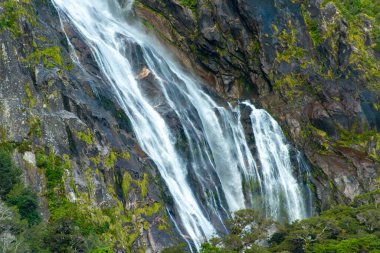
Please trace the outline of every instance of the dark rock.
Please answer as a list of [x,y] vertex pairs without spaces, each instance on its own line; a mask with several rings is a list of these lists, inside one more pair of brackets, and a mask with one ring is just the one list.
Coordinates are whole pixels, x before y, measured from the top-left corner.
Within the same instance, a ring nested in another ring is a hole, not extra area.
[[[198,31],[186,30],[182,25],[174,22],[181,15],[166,5],[155,5],[155,10],[162,14],[172,24],[172,28],[186,38],[188,45],[172,41],[177,49],[186,53],[195,71],[208,80],[216,80],[216,85],[211,86],[217,93],[231,99],[240,98],[251,98],[270,111],[290,134],[291,140],[297,147],[302,147],[311,162],[316,173],[322,172],[316,183],[316,191],[322,208],[326,208],[332,203],[343,202],[355,195],[372,189],[374,183],[369,184],[363,183],[380,174],[380,167],[374,151],[370,154],[365,152],[373,149],[373,142],[365,140],[366,147],[342,141],[343,133],[361,134],[365,135],[372,131],[379,131],[380,118],[378,92],[368,87],[365,75],[368,69],[362,69],[367,63],[352,63],[352,55],[359,52],[348,38],[352,23],[346,22],[341,11],[331,2],[323,6],[321,0],[312,0],[297,2],[289,0],[262,0],[254,1],[242,0],[222,1],[214,0],[210,1],[198,0],[197,16],[188,16],[195,20],[189,24],[198,23]],[[362,30],[366,36],[365,43],[371,44],[369,33],[372,25],[364,18]],[[152,6],[151,0],[138,0],[142,5]],[[320,155],[320,145],[328,149],[326,154]],[[320,131],[310,133],[310,127]],[[173,0],[161,1],[167,4]],[[315,29],[315,35],[309,29]],[[331,189],[331,185],[340,190]],[[344,145],[351,146],[342,149]],[[370,58],[372,53],[368,51]]]

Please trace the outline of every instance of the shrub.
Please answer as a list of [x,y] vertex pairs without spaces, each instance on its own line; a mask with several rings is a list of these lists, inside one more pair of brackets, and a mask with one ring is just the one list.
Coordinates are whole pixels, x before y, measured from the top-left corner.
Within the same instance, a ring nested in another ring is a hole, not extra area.
[[179,253],[188,252],[186,251],[187,249],[187,245],[183,243],[178,245],[177,245],[166,248],[161,252],[164,253]]
[[8,204],[16,206],[22,219],[24,219],[28,221],[29,226],[37,224],[42,220],[38,212],[38,201],[36,193],[29,189],[19,184],[13,188],[11,192],[8,194],[6,199]]
[[63,253],[70,252],[87,252],[90,248],[90,243],[88,239],[81,234],[79,229],[73,220],[69,218],[63,218],[59,220],[50,225],[49,234],[44,240],[45,244],[51,252],[59,252]]
[[5,148],[3,147],[1,148],[0,149],[0,179],[1,177],[0,184],[0,197],[4,198],[11,190],[20,180],[19,178],[21,174],[21,170],[15,166],[12,160],[11,152]]

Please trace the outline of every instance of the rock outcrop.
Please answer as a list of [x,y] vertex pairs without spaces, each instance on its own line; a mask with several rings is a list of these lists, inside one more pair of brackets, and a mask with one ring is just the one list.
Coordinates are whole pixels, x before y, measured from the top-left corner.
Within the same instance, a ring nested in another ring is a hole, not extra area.
[[[170,198],[158,172],[153,164],[140,148],[135,139],[128,119],[114,97],[101,75],[89,49],[72,28],[67,24],[62,25],[54,7],[50,1],[21,1],[5,0],[0,2],[0,39],[1,49],[0,72],[0,113],[1,145],[13,144],[15,148],[13,155],[19,167],[23,169],[24,182],[38,193],[40,204],[40,213],[46,222],[59,219],[65,212],[68,217],[85,217],[87,223],[102,229],[101,238],[106,241],[115,242],[115,252],[127,252],[149,249],[156,252],[178,238],[167,216],[164,200]],[[74,56],[69,40],[74,44],[79,59]],[[64,28],[71,38],[65,37]],[[75,62],[80,61],[85,68]]]
[[314,175],[316,179],[315,192],[320,202],[321,209],[328,208],[331,204],[349,202],[357,194],[373,190],[380,171],[379,159],[380,129],[379,94],[380,67],[378,32],[379,24],[375,17],[379,6],[352,6],[346,1],[329,1],[309,0],[299,1],[283,0],[259,1],[237,0],[228,1],[208,0],[191,1],[169,0],[162,1],[138,0],[135,4],[136,16],[140,17],[149,29],[156,33],[163,43],[169,45],[182,61],[184,66],[191,67],[195,73],[203,77],[214,91],[232,100],[250,98],[272,113],[282,125],[292,143],[305,152],[314,168]]

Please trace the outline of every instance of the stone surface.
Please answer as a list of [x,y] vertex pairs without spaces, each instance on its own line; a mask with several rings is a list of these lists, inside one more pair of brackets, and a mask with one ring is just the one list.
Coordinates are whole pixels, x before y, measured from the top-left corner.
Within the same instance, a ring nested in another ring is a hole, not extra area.
[[[21,35],[16,35],[6,29],[0,31],[0,121],[1,143],[14,143],[16,147],[14,156],[18,166],[22,168],[25,182],[39,194],[40,211],[45,222],[49,221],[50,213],[47,195],[47,178],[44,169],[39,168],[36,157],[40,154],[52,155],[66,163],[63,176],[65,197],[72,203],[79,204],[90,218],[102,219],[96,215],[109,208],[126,207],[119,215],[132,216],[137,220],[131,227],[120,223],[121,233],[120,238],[114,238],[115,252],[136,252],[143,248],[155,252],[179,240],[174,227],[168,219],[163,198],[170,198],[156,168],[138,146],[128,119],[105,82],[90,51],[72,27],[66,23],[62,28],[58,18],[58,14],[50,1],[35,0],[30,3],[16,3],[23,7],[37,20],[34,25],[26,18],[18,19]],[[71,56],[71,48],[62,29],[65,29],[83,67],[79,66]],[[150,215],[143,213],[154,205],[160,207]],[[129,181],[129,189],[124,193],[121,185],[123,181]],[[149,70],[141,73],[141,79],[149,76]],[[126,237],[130,238],[137,237],[127,242]]]
[[[316,178],[316,193],[322,209],[328,208],[331,204],[349,201],[353,196],[374,189],[374,180],[380,176],[379,147],[380,113],[376,106],[379,102],[379,90],[372,86],[380,82],[378,75],[379,58],[366,41],[367,48],[357,48],[361,41],[353,41],[352,35],[358,28],[346,20],[342,13],[332,1],[322,6],[322,1],[316,0],[299,1],[283,0],[260,1],[238,0],[227,1],[209,0],[197,0],[196,16],[186,11],[178,12],[170,6],[178,4],[176,0],[153,1],[147,0],[137,0],[135,6],[135,13],[156,30],[155,24],[167,23],[166,32],[158,34],[163,42],[178,51],[185,53],[195,72],[203,78],[216,93],[230,100],[250,98],[270,112],[280,123],[294,145],[304,151],[312,164]],[[364,21],[362,29],[370,41],[371,21]],[[174,21],[180,18],[194,20],[188,24]],[[315,36],[312,29],[316,29],[321,39]],[[363,68],[364,61],[373,63]],[[374,72],[373,76],[367,76],[367,72]],[[365,60],[359,55],[367,55]],[[182,62],[183,57],[177,59]],[[192,29],[195,23],[196,29]]]

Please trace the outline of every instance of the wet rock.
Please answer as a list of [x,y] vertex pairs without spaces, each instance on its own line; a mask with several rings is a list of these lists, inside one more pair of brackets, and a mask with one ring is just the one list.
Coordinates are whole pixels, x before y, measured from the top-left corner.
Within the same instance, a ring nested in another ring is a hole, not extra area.
[[[149,247],[148,236],[148,229],[143,229],[148,222],[149,230],[158,230],[159,223],[154,220],[162,220],[168,228],[153,235],[155,253],[171,242],[180,240],[177,235],[169,236],[175,229],[166,219],[162,197],[165,188],[153,163],[147,159],[143,151],[134,152],[139,149],[128,119],[116,99],[95,61],[90,50],[68,23],[61,26],[58,16],[51,2],[34,1],[28,10],[38,17],[36,26],[25,23],[20,26],[24,31],[20,37],[15,37],[7,30],[1,30],[0,37],[0,122],[2,143],[10,143],[15,146],[14,159],[22,170],[25,183],[38,193],[40,211],[44,221],[48,223],[50,215],[47,184],[46,168],[42,169],[38,157],[45,155],[61,162],[63,177],[63,198],[79,205],[85,210],[98,210],[88,214],[90,218],[101,219],[105,217],[93,217],[106,209],[122,207],[133,200],[138,205],[132,205],[127,211],[133,214],[137,209],[142,210],[153,202],[161,205],[159,211],[146,218],[140,214],[137,226],[141,231],[133,243]],[[124,192],[120,185],[124,174],[131,175],[133,183],[128,192]],[[146,176],[151,175],[146,181],[147,193],[143,194],[139,184]],[[148,79],[151,75],[149,70],[143,69],[139,78]],[[62,30],[66,31],[70,40],[71,46]],[[72,52],[76,52],[76,57],[72,57]],[[120,244],[132,243],[124,241]]]
[[[360,49],[353,47],[353,43],[347,38],[351,28],[344,18],[340,9],[331,2],[323,5],[321,0],[299,1],[284,0],[278,1],[252,1],[244,0],[222,1],[213,0],[209,1],[199,0],[196,9],[198,16],[189,16],[198,27],[198,31],[186,30],[183,23],[173,22],[179,18],[180,13],[169,7],[170,0],[160,4],[154,4],[149,0],[138,0],[142,5],[152,7],[167,19],[173,31],[181,32],[182,39],[171,41],[175,48],[185,53],[197,73],[208,72],[206,80],[217,80],[209,87],[219,94],[231,99],[252,99],[271,112],[290,135],[290,139],[294,145],[303,149],[310,160],[316,172],[320,171],[328,177],[320,176],[316,183],[316,192],[323,209],[336,202],[343,202],[355,195],[372,189],[374,184],[363,183],[380,174],[380,168],[374,151],[371,156],[368,151],[373,149],[372,141],[367,141],[364,148],[357,143],[349,144],[341,140],[344,133],[366,134],[371,131],[380,131],[380,112],[373,107],[380,102],[374,90],[368,91],[367,83],[363,69],[352,61],[354,53],[358,54]],[[370,45],[370,39],[367,35],[372,28],[363,16],[363,31],[366,43]],[[327,149],[322,159],[320,152],[321,145]],[[320,38],[309,30],[312,23],[313,27]],[[331,190],[331,185],[338,187],[339,191]],[[335,171],[340,171],[341,175],[335,175]],[[342,145],[350,146],[342,150]],[[144,15],[148,20],[150,16]]]

